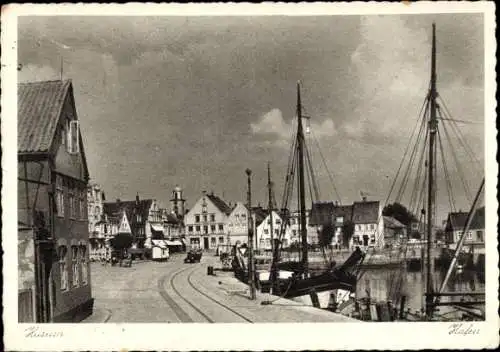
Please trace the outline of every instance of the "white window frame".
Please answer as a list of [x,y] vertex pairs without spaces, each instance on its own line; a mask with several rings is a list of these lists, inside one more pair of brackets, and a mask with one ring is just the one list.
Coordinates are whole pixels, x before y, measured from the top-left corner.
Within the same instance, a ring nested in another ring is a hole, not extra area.
[[62,245],[58,247],[58,252],[57,250],[59,264],[60,278],[60,287],[61,291],[65,291],[68,290],[68,283],[67,252],[67,247],[63,245]]
[[86,256],[87,250],[87,246],[85,245],[80,245],[79,248],[79,258],[81,269],[81,274],[82,278],[81,282],[84,286],[88,284],[88,266]]
[[69,216],[71,219],[75,219],[76,212],[75,205],[75,196],[74,189],[68,189],[69,210]]
[[467,240],[471,240],[473,239],[472,232],[473,231],[469,230],[467,232],[466,238]]
[[[84,189],[82,190],[80,190],[80,196],[79,200],[80,206],[79,208],[80,212],[80,218],[81,220],[85,220],[86,219],[85,208],[86,210],[85,203],[85,196],[86,194]],[[95,215],[100,219],[99,213]]]
[[69,121],[69,134],[68,132],[69,137],[68,152],[71,154],[77,154],[80,152],[79,147],[79,121],[77,120],[73,120]]
[[72,287],[78,287],[80,283],[79,272],[79,247],[75,245],[71,246],[71,252],[72,272]]
[[64,217],[65,213],[64,205],[64,184],[63,179],[60,175],[56,175],[56,197],[57,215],[60,217]]

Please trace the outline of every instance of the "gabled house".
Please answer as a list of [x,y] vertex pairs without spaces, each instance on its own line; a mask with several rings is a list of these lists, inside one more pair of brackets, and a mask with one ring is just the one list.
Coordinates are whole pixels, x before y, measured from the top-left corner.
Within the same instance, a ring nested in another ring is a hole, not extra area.
[[224,245],[227,238],[227,220],[232,210],[228,204],[220,198],[212,193],[208,194],[204,191],[203,194],[188,212],[184,215],[184,222],[186,229],[186,237],[188,244],[191,248],[202,248],[206,250],[216,250],[219,245]]
[[[279,237],[282,225],[282,220],[280,216],[276,211],[272,211],[271,214],[266,210],[262,209],[262,212],[259,208],[259,210],[254,211],[256,220],[255,223],[256,227],[255,236],[256,234],[257,249],[264,250],[272,250],[272,239],[276,239]],[[281,239],[283,247],[288,247],[290,244],[289,232],[287,227],[284,235]]]
[[19,277],[19,322],[77,322],[92,314],[93,306],[89,260],[89,229],[87,209],[87,188],[89,176],[82,137],[75,104],[72,80],[57,80],[18,84],[18,209]]
[[[105,217],[108,219],[111,230],[115,229],[117,230],[124,212],[125,213],[131,232],[133,239],[133,247],[139,249],[150,248],[150,244],[152,232],[150,221],[154,216],[150,211],[153,203],[153,199],[140,199],[137,194],[135,201],[123,201],[118,199],[114,202],[105,202],[103,205]],[[163,227],[162,223],[158,231],[163,231]],[[118,232],[111,231],[113,236]]]
[[248,243],[248,226],[249,222],[248,215],[248,210],[246,206],[241,202],[236,202],[231,211],[227,219],[228,245],[234,245],[238,242],[241,244]]
[[[288,239],[289,244],[294,243],[301,243],[300,232],[300,216],[299,211],[293,211],[289,213],[289,218],[287,231]],[[318,231],[317,227],[312,225],[311,220],[311,216],[312,212],[310,210],[306,210],[306,222],[307,240],[308,244],[318,244]]]
[[403,224],[399,221],[393,217],[387,216],[383,216],[384,226],[384,239],[385,245],[393,246],[401,243],[401,241],[407,237],[407,226]]
[[[446,243],[451,246],[455,247],[463,233],[466,224],[468,213],[462,212],[452,212],[448,214],[445,229],[445,233]],[[472,219],[468,230],[465,236],[464,244],[468,245],[484,245],[485,241],[485,208],[484,206],[477,209]]]
[[355,202],[351,205],[341,205],[332,202],[314,203],[311,212],[311,220],[310,225],[315,226],[320,230],[323,225],[334,225],[335,231],[331,245],[340,245],[344,246],[343,229],[345,222],[351,222],[354,226],[354,231],[352,237],[349,241],[349,247],[355,246],[372,247],[384,247],[384,238],[383,233],[384,229],[383,224],[382,208],[379,201],[368,201],[364,199],[360,202]]

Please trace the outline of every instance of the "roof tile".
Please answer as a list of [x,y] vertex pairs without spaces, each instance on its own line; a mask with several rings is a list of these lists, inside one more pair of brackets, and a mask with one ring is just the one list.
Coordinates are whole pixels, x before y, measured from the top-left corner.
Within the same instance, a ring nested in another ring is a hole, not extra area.
[[18,84],[18,153],[40,152],[44,152],[48,151],[53,140],[58,120],[68,91],[71,86],[71,80],[48,81],[25,83]]

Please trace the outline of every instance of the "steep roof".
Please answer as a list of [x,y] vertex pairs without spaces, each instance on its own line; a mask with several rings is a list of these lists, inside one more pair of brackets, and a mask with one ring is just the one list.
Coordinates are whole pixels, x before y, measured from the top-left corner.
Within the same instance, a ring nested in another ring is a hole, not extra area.
[[68,93],[72,88],[71,80],[48,81],[25,83],[18,84],[18,153],[43,152],[47,152],[52,144],[59,118],[66,98]]
[[256,226],[258,226],[265,220],[268,215],[268,211],[265,209],[261,207],[253,207],[252,210],[253,215],[254,213],[255,218],[255,222]]
[[332,220],[335,206],[333,202],[320,202],[314,203],[312,205],[310,218],[309,225],[313,226],[317,226],[326,224],[331,222]]
[[145,222],[149,214],[149,210],[152,204],[153,200],[151,199],[144,199],[137,201],[127,201],[111,202],[107,202],[103,203],[103,211],[109,218],[113,218],[118,216],[125,210],[127,217],[131,223],[135,223],[134,215],[141,215]]
[[[466,224],[467,220],[468,212],[452,212],[449,213],[446,227],[446,231],[463,230]],[[477,209],[472,220],[470,225],[470,229],[481,229],[485,228],[485,208],[484,206]]]
[[353,202],[352,219],[353,223],[358,224],[374,223],[378,222],[380,201],[364,201],[360,202]]
[[219,210],[227,215],[229,215],[230,214],[232,210],[230,206],[227,203],[217,196],[213,194],[206,194],[207,198],[211,200],[212,202]]
[[405,228],[406,226],[399,221],[393,217],[389,216],[383,216],[384,222],[384,227],[391,228]]

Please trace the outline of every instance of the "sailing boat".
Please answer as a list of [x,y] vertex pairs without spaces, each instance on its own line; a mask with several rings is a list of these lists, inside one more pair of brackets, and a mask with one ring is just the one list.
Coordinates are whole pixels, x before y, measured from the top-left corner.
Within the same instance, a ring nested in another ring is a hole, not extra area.
[[[405,296],[401,294],[401,290],[406,272],[406,254],[408,242],[403,243],[400,250],[401,260],[401,267],[399,273],[392,275],[392,281],[388,296],[389,301],[399,307],[399,319],[406,320],[435,320],[437,316],[436,307],[441,305],[452,306],[456,308],[473,306],[482,304],[482,301],[471,301],[461,302],[450,300],[441,303],[440,298],[445,297],[453,297],[480,296],[485,294],[480,292],[443,292],[455,264],[468,229],[469,224],[474,215],[478,200],[484,186],[484,178],[474,200],[455,253],[454,259],[443,282],[438,291],[434,286],[434,263],[432,253],[432,248],[435,242],[434,234],[435,224],[437,177],[437,157],[441,156],[444,171],[442,175],[446,177],[446,186],[451,209],[454,209],[453,201],[454,197],[451,191],[451,186],[449,178],[449,171],[441,137],[442,130],[449,139],[446,124],[442,123],[442,129],[438,129],[438,120],[454,122],[454,119],[445,116],[441,106],[443,106],[447,114],[449,114],[442,98],[437,102],[438,95],[436,85],[437,78],[436,69],[436,37],[435,23],[432,27],[431,73],[430,88],[421,111],[420,129],[417,136],[417,141],[410,156],[407,169],[403,174],[403,180],[395,200],[397,203],[403,197],[408,180],[408,175],[412,173],[414,164],[418,171],[415,180],[415,186],[411,193],[409,204],[410,212],[421,209],[421,216],[424,220],[424,249],[422,257],[422,272],[424,279],[424,294],[422,308],[422,313],[411,317],[404,313]],[[457,155],[453,152],[452,156],[457,164],[457,171],[467,194],[466,184],[458,164]],[[457,128],[452,124],[455,133],[466,152],[471,154],[461,137]],[[390,196],[404,161],[404,156],[387,200]],[[419,152],[417,146],[422,138],[424,142]],[[412,138],[410,136],[409,147]],[[369,256],[366,261],[370,260]]]
[[[298,124],[296,136],[292,145],[292,150],[288,169],[281,213],[283,220],[281,226],[280,237],[273,239],[273,254],[270,271],[269,281],[260,283],[264,290],[270,289],[271,293],[287,298],[310,295],[313,300],[316,293],[338,289],[354,292],[356,288],[356,270],[364,258],[364,254],[358,247],[343,264],[337,267],[333,265],[318,274],[309,272],[308,253],[309,247],[307,239],[307,233],[305,185],[305,159],[309,156],[305,145],[300,88],[300,82],[297,82],[297,120]],[[298,174],[298,192],[300,248],[300,261],[282,261],[280,254],[282,246],[282,239],[289,224],[290,214],[288,207],[293,188],[295,172]],[[281,278],[280,272],[285,270],[294,272],[289,278]],[[314,177],[312,171],[308,169],[310,179]],[[309,166],[312,170],[309,157]],[[313,185],[315,190],[318,188]]]

